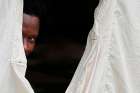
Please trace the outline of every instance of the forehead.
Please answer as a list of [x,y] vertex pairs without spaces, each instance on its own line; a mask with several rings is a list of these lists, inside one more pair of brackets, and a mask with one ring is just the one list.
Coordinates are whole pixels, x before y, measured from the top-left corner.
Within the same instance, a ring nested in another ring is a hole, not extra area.
[[35,28],[39,27],[39,18],[35,16],[26,14],[25,12],[23,15],[23,25],[27,27],[30,27],[28,26]]
[[29,35],[27,36],[31,35],[29,36],[33,35],[31,36],[37,36],[39,32],[39,18],[35,16],[29,15],[24,13],[23,16],[23,26],[22,30],[24,35]]

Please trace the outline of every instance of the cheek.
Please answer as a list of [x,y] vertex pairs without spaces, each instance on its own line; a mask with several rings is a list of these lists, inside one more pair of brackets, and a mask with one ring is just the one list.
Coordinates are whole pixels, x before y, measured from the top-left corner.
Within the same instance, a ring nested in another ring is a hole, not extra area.
[[29,50],[32,52],[35,46],[35,43],[29,43],[28,46]]
[[35,45],[35,43],[26,42],[25,44],[24,42],[24,47],[26,54],[30,54],[34,49]]

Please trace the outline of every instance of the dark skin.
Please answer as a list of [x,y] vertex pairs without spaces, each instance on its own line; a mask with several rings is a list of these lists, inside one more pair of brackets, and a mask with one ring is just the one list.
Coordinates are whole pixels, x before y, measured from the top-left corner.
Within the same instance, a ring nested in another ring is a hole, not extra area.
[[27,55],[31,54],[34,49],[36,41],[36,37],[37,38],[39,33],[39,29],[40,21],[38,17],[36,16],[31,15],[24,13],[23,16],[23,26],[22,30],[23,36],[23,43],[26,55],[29,56]]

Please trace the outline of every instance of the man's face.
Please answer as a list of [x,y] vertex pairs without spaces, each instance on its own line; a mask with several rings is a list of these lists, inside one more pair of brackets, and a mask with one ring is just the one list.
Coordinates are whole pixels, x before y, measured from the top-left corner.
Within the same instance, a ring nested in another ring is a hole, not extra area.
[[35,42],[37,37],[39,33],[39,25],[40,21],[39,23],[39,18],[35,16],[29,15],[24,13],[23,16],[23,26],[22,30],[23,36],[23,43],[26,55],[29,55],[33,50],[35,46]]

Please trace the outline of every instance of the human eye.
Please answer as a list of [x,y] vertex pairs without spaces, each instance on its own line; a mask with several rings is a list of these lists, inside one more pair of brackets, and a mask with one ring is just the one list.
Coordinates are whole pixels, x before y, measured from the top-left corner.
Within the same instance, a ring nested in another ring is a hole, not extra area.
[[28,42],[33,43],[35,43],[36,39],[33,37],[29,37],[28,40]]

